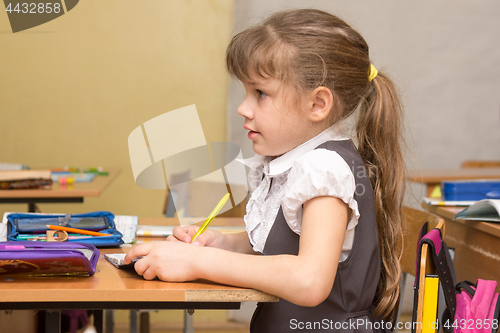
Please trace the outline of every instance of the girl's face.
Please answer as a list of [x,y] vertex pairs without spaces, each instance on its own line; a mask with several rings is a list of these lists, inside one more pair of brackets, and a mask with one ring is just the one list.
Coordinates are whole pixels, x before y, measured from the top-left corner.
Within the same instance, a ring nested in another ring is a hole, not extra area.
[[238,108],[238,114],[245,118],[244,128],[249,131],[248,138],[253,141],[253,149],[257,154],[267,156],[279,156],[287,152],[308,140],[308,133],[311,125],[305,114],[304,110],[296,105],[293,89],[285,85],[280,81],[273,79],[252,78],[253,81],[243,82],[246,92],[246,96],[244,100]]

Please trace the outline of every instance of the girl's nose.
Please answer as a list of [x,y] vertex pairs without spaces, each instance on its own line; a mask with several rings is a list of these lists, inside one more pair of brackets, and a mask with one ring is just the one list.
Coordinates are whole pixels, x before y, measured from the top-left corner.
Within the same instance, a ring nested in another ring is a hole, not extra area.
[[238,114],[243,117],[247,118],[252,119],[253,116],[253,112],[249,102],[248,101],[246,97],[245,99],[240,105],[237,110]]

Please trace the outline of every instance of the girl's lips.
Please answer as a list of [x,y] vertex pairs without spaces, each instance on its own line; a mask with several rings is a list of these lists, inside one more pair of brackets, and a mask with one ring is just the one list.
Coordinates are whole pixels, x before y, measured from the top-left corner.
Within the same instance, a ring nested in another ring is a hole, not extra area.
[[253,141],[254,140],[261,134],[258,132],[253,131],[249,131],[248,136],[249,139]]

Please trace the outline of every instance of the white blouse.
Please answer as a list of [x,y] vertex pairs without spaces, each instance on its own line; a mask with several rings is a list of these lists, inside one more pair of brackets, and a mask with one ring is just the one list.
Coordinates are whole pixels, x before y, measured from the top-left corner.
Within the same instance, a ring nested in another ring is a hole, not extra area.
[[354,230],[359,218],[358,203],[354,200],[355,184],[354,176],[349,166],[337,152],[324,149],[314,149],[325,141],[348,140],[340,136],[333,125],[315,137],[286,153],[276,158],[257,155],[242,162],[250,168],[248,179],[252,194],[246,207],[246,214],[244,218],[249,238],[254,250],[262,253],[268,236],[281,206],[287,223],[291,230],[300,235],[302,220],[302,205],[311,198],[322,196],[332,196],[343,200],[352,210],[351,217],[348,223],[342,249],[340,261],[344,261],[348,256],[351,249],[354,236]]

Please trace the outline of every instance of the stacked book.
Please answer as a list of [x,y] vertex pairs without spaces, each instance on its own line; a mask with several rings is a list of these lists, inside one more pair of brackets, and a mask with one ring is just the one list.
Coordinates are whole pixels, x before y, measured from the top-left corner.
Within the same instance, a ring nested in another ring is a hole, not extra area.
[[0,190],[11,189],[24,189],[41,188],[45,186],[50,186],[52,183],[51,174],[51,170],[0,170]]

